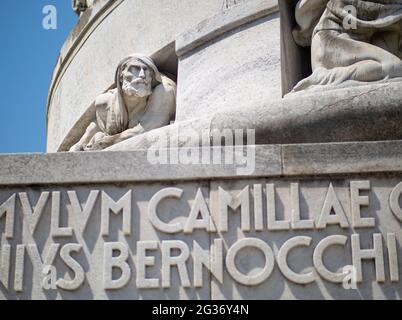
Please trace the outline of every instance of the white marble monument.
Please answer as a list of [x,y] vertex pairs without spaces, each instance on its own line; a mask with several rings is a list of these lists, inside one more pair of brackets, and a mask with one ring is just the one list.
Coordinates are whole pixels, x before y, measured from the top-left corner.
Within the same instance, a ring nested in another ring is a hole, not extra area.
[[402,244],[402,95],[400,42],[402,1],[224,0],[98,0],[73,2],[81,18],[61,50],[49,90],[47,121],[47,154],[0,155],[0,299],[262,299],[401,299]]

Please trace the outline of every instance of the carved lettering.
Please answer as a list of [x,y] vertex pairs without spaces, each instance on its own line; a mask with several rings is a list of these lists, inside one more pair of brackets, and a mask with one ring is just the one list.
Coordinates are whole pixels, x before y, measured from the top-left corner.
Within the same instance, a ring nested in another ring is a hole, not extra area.
[[36,229],[37,225],[49,198],[50,192],[42,192],[33,210],[26,192],[21,192],[23,193],[19,193],[19,196],[24,216],[24,219],[28,224],[29,229],[32,235],[33,235]]
[[303,220],[301,219],[300,210],[300,190],[299,183],[291,183],[290,189],[291,205],[291,223],[292,229],[297,230],[310,230],[314,229],[314,220]]
[[208,269],[217,280],[222,284],[223,282],[223,239],[215,239],[214,242],[209,251],[203,250],[201,246],[195,241],[193,241],[194,277],[194,286],[197,288],[202,287],[204,282],[202,276],[203,266]]
[[101,223],[102,235],[105,236],[109,236],[109,232],[110,212],[113,212],[114,214],[118,214],[122,211],[123,219],[123,235],[127,236],[131,235],[131,207],[132,191],[130,190],[119,200],[116,203],[106,192],[102,191],[102,205],[101,212],[102,219]]
[[362,260],[373,259],[375,260],[376,278],[377,282],[385,282],[384,258],[383,253],[383,249],[382,238],[381,234],[375,233],[377,234],[373,234],[374,249],[361,249],[360,242],[360,234],[352,234],[351,238],[352,244],[352,251],[353,265],[356,269],[356,281],[359,283],[363,281],[362,264]]
[[228,206],[233,210],[237,210],[240,206],[241,220],[241,231],[250,231],[250,203],[249,186],[246,186],[239,194],[235,196],[231,196],[230,194],[220,187],[218,191],[219,203],[220,230],[220,231],[224,232],[228,232]]
[[157,214],[157,209],[159,204],[163,199],[173,197],[171,198],[176,198],[180,199],[183,193],[183,190],[176,188],[166,188],[156,193],[151,199],[149,203],[148,210],[148,217],[150,221],[156,229],[160,231],[168,234],[172,234],[180,232],[183,230],[183,226],[180,222],[168,224],[160,220]]
[[68,196],[70,201],[72,212],[75,217],[75,220],[79,229],[82,233],[85,231],[89,218],[94,208],[97,199],[99,194],[99,190],[92,190],[89,195],[87,200],[83,208],[82,207],[77,195],[76,191],[68,191]]
[[53,237],[70,237],[73,235],[73,231],[71,227],[60,227],[60,209],[61,193],[59,192],[52,192],[52,196],[51,227],[51,232]]
[[[115,290],[120,289],[127,285],[130,279],[131,275],[131,270],[127,262],[129,256],[129,252],[128,248],[124,243],[118,242],[112,243],[104,243],[104,266],[103,270],[104,288],[106,290]],[[121,276],[117,279],[113,279],[113,268],[118,268],[121,272]],[[112,253],[117,250],[119,254],[116,256]]]
[[335,283],[342,283],[344,279],[344,273],[338,273],[328,270],[323,261],[323,257],[326,250],[331,246],[338,245],[345,246],[347,242],[347,237],[340,235],[333,235],[325,238],[319,242],[314,251],[313,255],[313,259],[314,265],[317,271],[321,277],[330,282]]
[[268,219],[267,226],[268,230],[273,231],[290,230],[290,221],[280,221],[276,220],[276,205],[275,188],[274,184],[267,184],[266,186],[267,202],[267,221]]
[[361,206],[369,206],[369,196],[360,196],[360,191],[366,191],[370,190],[370,181],[353,181],[350,183],[351,201],[352,227],[356,228],[369,228],[375,226],[375,218],[361,218]]
[[[204,197],[202,193],[201,189],[198,189],[194,203],[191,208],[190,214],[184,227],[184,234],[190,234],[196,229],[203,229],[209,232],[216,231],[210,212]],[[200,214],[202,219],[197,219]]]
[[11,246],[7,244],[1,247],[0,264],[0,283],[2,283],[5,288],[8,289],[9,284],[10,268],[11,250]]
[[[171,266],[177,266],[181,283],[184,288],[188,288],[192,286],[191,285],[186,266],[186,262],[190,256],[190,252],[189,248],[185,242],[177,240],[171,240],[167,241],[162,241],[162,288],[169,288],[171,285]],[[177,255],[173,256],[172,253],[173,250],[178,250],[180,253]]]
[[[344,228],[350,227],[349,225],[346,214],[339,200],[331,183],[330,183],[327,194],[325,198],[324,203],[316,224],[317,229],[323,229],[327,227],[327,225],[332,225],[337,224]],[[330,214],[333,212],[335,214]]]
[[7,239],[12,239],[14,235],[14,231],[15,211],[15,202],[16,196],[14,193],[7,201],[0,206],[0,220],[4,214],[6,222],[5,227],[5,234]]
[[[226,267],[228,271],[232,278],[241,284],[248,286],[253,286],[258,285],[265,281],[271,274],[273,270],[275,261],[273,252],[271,248],[268,244],[261,240],[256,238],[246,238],[238,241],[229,249],[226,258]],[[235,260],[238,253],[242,250],[249,247],[258,249],[264,254],[265,260],[265,265],[263,269],[258,273],[254,275],[246,275],[240,272],[236,266]]]
[[82,267],[71,255],[74,252],[78,253],[82,249],[82,245],[78,244],[66,244],[61,248],[60,255],[61,258],[64,262],[73,272],[74,276],[72,280],[59,279],[57,282],[57,286],[62,289],[70,291],[76,290],[84,283],[85,279],[85,273]]
[[147,256],[147,250],[158,250],[158,241],[139,241],[137,244],[137,273],[136,284],[138,288],[157,288],[161,285],[159,279],[153,278],[146,278],[146,268],[149,266],[155,266],[155,256]]
[[295,283],[300,284],[307,284],[311,283],[315,281],[315,277],[313,272],[303,273],[305,274],[299,274],[293,271],[289,266],[287,260],[288,255],[290,251],[297,247],[302,246],[310,246],[312,239],[311,237],[302,236],[298,236],[290,239],[285,242],[280,249],[278,253],[278,265],[281,271],[287,279]]

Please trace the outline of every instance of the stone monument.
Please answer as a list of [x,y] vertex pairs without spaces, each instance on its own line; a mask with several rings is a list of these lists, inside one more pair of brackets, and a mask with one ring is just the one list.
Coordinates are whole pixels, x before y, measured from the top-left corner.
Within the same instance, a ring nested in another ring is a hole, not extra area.
[[97,97],[94,102],[95,112],[93,120],[78,143],[72,147],[69,151],[88,151],[101,150],[115,144],[136,136],[148,131],[168,125],[173,118],[175,113],[176,84],[164,75],[160,74],[152,59],[136,54],[125,58],[118,64],[115,80],[115,88]]
[[324,0],[193,0],[99,0],[91,3],[90,10],[81,10],[79,21],[61,50],[49,90],[47,121],[47,154],[0,155],[0,299],[401,299],[402,241],[402,106],[401,39],[402,1]]
[[302,0],[297,3],[295,17],[298,24],[293,33],[295,41],[301,46],[311,46],[311,55],[313,74],[302,81],[292,90],[297,91],[315,87],[332,86],[351,86],[361,83],[387,81],[391,79],[402,77],[402,54],[400,46],[402,11],[402,1],[381,1],[329,0],[316,1]]

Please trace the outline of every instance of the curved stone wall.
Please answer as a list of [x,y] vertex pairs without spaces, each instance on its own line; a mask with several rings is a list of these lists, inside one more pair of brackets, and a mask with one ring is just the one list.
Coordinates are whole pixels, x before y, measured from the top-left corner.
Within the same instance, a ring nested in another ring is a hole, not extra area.
[[267,1],[250,0],[227,11],[219,14],[201,23],[180,36],[176,42],[176,50],[179,57],[179,69],[176,120],[187,120],[204,116],[223,109],[240,107],[245,110],[272,100],[281,98],[280,26],[280,22],[278,10],[278,2],[273,0]]

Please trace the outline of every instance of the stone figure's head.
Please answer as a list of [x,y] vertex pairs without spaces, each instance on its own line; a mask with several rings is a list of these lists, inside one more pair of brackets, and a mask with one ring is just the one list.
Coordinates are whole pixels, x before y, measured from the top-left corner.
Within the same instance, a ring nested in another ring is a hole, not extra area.
[[139,55],[133,55],[124,59],[119,65],[116,75],[116,84],[119,89],[121,89],[122,94],[130,97],[135,96],[142,97],[146,97],[152,94],[152,89],[161,82],[161,76],[154,62],[150,58]]

